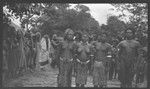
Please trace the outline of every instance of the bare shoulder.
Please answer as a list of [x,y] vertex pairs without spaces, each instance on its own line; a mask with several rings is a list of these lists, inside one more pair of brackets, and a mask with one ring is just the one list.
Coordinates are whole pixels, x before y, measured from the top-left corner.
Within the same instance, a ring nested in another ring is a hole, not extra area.
[[91,44],[92,45],[96,44],[98,42],[96,41],[92,41]]
[[133,39],[133,43],[136,44],[140,44],[138,41],[134,40]]
[[111,46],[111,44],[107,43],[105,43],[106,47],[110,48]]
[[107,43],[106,44],[106,45],[111,46],[111,44]]
[[73,41],[72,45],[73,43],[73,46],[78,46],[78,42]]
[[126,44],[126,42],[128,41],[124,40],[122,41],[117,45],[121,45]]
[[81,45],[81,42],[77,42],[76,45],[79,46]]
[[148,52],[148,48],[146,47],[141,48],[146,52]]
[[120,42],[117,46],[118,47],[122,47],[126,44],[126,40],[124,40]]

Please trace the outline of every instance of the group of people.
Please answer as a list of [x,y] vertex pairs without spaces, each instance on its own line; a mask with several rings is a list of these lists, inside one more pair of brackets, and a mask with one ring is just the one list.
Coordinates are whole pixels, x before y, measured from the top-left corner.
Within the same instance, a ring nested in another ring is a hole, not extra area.
[[[71,87],[72,74],[74,74],[75,78],[76,87],[85,87],[87,80],[88,74],[91,74],[93,78],[93,83],[94,87],[105,87],[107,86],[107,82],[108,78],[110,80],[114,78],[118,78],[119,79],[121,83],[121,87],[132,87],[132,82],[134,78],[135,74],[136,75],[137,83],[140,79],[141,81],[141,76],[145,77],[143,70],[145,70],[145,68],[146,60],[147,56],[145,56],[147,51],[146,52],[146,48],[142,48],[139,42],[135,40],[134,41],[132,30],[127,28],[126,33],[126,39],[122,40],[119,44],[118,40],[113,40],[112,44],[107,43],[107,35],[104,33],[100,35],[97,36],[96,39],[92,39],[86,34],[75,34],[72,29],[68,28],[65,32],[64,37],[60,37],[59,40],[56,34],[53,35],[52,39],[50,39],[48,35],[40,36],[42,35],[38,32],[34,34],[32,34],[29,30],[28,32],[24,34],[21,32],[19,32],[19,37],[12,38],[12,39],[16,39],[18,38],[18,41],[12,40],[11,45],[7,45],[6,39],[3,43],[4,45],[3,49],[4,48],[3,52],[4,56],[3,64],[3,71],[4,69],[3,75],[6,76],[6,74],[5,74],[7,70],[13,70],[9,72],[12,73],[17,71],[18,70],[22,70],[24,68],[31,69],[45,70],[45,65],[50,64],[53,68],[58,67],[59,71],[57,79],[58,87]],[[16,48],[12,49],[11,47],[14,47],[14,42],[17,46],[17,51]],[[14,69],[14,64],[11,63],[19,64]],[[13,60],[12,59],[11,61],[12,57],[16,57]],[[141,53],[141,50],[143,50],[143,53]]]
[[22,75],[23,73],[28,71],[32,72],[35,70],[44,70],[45,64],[47,64],[51,61],[49,56],[50,50],[50,46],[46,44],[50,44],[50,40],[48,35],[45,35],[42,37],[40,32],[34,33],[33,33],[30,31],[26,31],[25,33],[20,29],[16,29],[6,24],[5,25],[5,29],[3,39],[3,70],[2,68],[3,72],[2,76],[3,80],[3,83],[10,79],[19,76],[17,75]]
[[[118,45],[116,40],[114,40],[113,44],[111,44],[107,43],[107,35],[104,33],[100,35],[97,36],[97,40],[93,40],[89,41],[89,39],[88,35],[84,34],[81,35],[81,39],[76,39],[74,38],[79,38],[79,36],[74,37],[74,33],[73,30],[69,29],[65,30],[65,35],[63,40],[57,44],[57,49],[56,58],[59,70],[59,73],[57,79],[58,87],[71,87],[72,73],[74,73],[75,77],[76,88],[77,87],[83,87],[86,85],[87,81],[88,73],[92,74],[94,87],[106,87],[107,85],[107,80],[110,79],[110,81],[113,77],[113,74],[117,79],[117,75],[121,83],[121,87],[132,87],[132,83],[134,80],[135,74],[136,76],[136,82],[140,79],[144,79],[145,75],[146,67],[144,67],[146,64],[146,59],[141,52],[142,51],[146,53],[146,50],[144,50],[138,41],[134,40],[133,35],[133,33],[131,29],[127,29],[126,32],[126,38],[119,43],[118,42]],[[143,74],[144,76],[139,78],[139,76],[142,76]],[[142,67],[137,66],[140,64]],[[143,70],[139,69],[143,68]]]

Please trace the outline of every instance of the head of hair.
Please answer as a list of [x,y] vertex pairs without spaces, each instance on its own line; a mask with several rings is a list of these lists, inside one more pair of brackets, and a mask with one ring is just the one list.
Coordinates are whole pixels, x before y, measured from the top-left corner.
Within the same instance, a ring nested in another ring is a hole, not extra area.
[[[64,41],[65,40],[67,39],[67,35],[70,34],[74,35],[74,33],[72,29],[68,28],[69,29],[66,29],[64,37]],[[72,38],[72,40],[73,40],[73,39]]]
[[74,34],[76,38],[74,39],[77,40],[81,41],[82,37],[82,36],[81,32],[77,32]]
[[90,37],[86,34],[83,34],[82,36],[82,40],[83,42],[84,38],[86,38],[88,42],[89,38]]
[[74,34],[73,30],[69,28],[65,30],[65,34]]
[[39,32],[36,33],[36,38],[37,42],[40,42],[41,38],[41,33]]
[[130,26],[131,27],[127,27],[127,30],[126,28],[125,33],[128,33],[126,32],[131,31],[133,33],[134,28]]

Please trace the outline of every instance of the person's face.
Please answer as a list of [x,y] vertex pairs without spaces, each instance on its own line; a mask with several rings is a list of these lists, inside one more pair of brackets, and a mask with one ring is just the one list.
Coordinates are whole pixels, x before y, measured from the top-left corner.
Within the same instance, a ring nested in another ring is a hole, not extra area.
[[101,41],[104,42],[106,41],[106,35],[104,33],[101,37]]
[[115,46],[118,44],[116,43],[118,42],[114,41],[111,43]]
[[126,35],[127,38],[131,38],[133,35],[131,30],[127,30]]
[[100,41],[101,41],[101,36],[98,36],[97,40]]
[[73,33],[68,33],[67,36],[68,39],[73,39],[74,35],[73,37]]
[[82,38],[84,42],[88,41],[88,37],[85,35],[83,35]]
[[57,35],[55,35],[54,34],[53,39],[56,39],[57,37]]

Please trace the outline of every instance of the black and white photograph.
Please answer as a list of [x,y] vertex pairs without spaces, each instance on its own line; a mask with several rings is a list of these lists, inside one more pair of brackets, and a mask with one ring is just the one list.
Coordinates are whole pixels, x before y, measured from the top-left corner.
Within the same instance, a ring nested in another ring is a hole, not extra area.
[[147,74],[148,70],[148,31],[148,3],[49,3],[11,3],[5,2],[3,6],[3,22],[2,24],[3,28],[2,51],[3,55],[2,66],[2,87],[70,87],[75,87],[112,88],[147,88],[148,76]]

